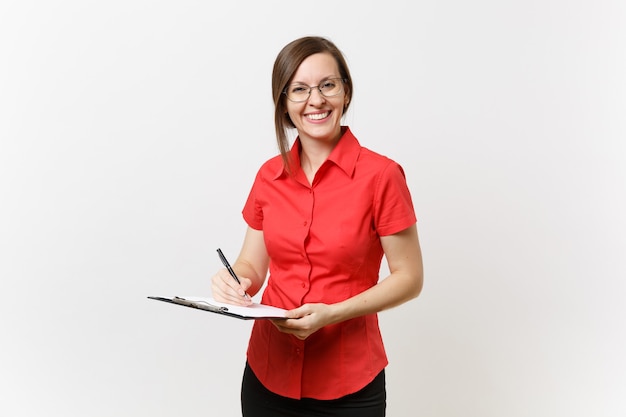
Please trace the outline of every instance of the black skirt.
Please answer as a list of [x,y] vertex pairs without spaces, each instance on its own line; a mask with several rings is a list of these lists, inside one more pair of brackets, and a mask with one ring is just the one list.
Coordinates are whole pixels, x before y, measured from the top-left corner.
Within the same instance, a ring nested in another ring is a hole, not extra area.
[[305,398],[299,400],[281,396],[274,393],[265,388],[255,375],[246,362],[242,383],[241,400],[243,417],[384,417],[386,410],[386,399],[385,376],[384,370],[369,384],[358,392],[334,400],[321,400]]

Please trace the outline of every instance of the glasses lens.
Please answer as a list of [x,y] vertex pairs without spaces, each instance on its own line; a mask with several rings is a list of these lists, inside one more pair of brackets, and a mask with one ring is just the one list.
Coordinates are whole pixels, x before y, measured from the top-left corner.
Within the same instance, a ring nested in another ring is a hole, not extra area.
[[[310,97],[311,87],[305,84],[297,84],[292,84],[286,87],[285,91],[284,91],[289,100],[296,102],[301,102],[305,101]],[[313,88],[318,88],[323,96],[328,97],[336,96],[342,92],[342,79],[338,78],[333,78],[325,81]]]
[[286,87],[285,93],[290,100],[295,102],[304,101],[308,100],[310,90],[309,86],[302,84],[293,84]]
[[322,94],[327,97],[338,95],[342,90],[342,79],[329,79],[320,84],[319,88]]

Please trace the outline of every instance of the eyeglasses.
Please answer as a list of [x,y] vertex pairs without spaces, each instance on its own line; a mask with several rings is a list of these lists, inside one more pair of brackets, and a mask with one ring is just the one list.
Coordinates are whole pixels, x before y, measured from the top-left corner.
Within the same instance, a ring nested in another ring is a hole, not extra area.
[[309,99],[313,88],[317,88],[321,95],[325,97],[331,97],[339,95],[343,90],[343,83],[345,80],[341,78],[330,78],[315,86],[309,86],[305,84],[299,83],[289,85],[282,91],[291,102],[303,102]]

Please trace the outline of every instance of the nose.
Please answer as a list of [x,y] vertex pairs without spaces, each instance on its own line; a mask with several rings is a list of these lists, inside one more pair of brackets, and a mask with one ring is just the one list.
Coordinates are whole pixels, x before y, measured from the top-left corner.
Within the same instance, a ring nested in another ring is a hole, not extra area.
[[321,93],[321,91],[317,88],[312,88],[310,93],[309,102],[315,104],[317,103],[321,103],[325,102],[325,98]]

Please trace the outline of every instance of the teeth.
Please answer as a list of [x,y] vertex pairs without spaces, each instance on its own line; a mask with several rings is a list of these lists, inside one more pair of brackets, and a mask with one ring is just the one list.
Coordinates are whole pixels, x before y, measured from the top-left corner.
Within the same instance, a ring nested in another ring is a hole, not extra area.
[[320,120],[329,116],[329,112],[324,112],[326,113],[312,114],[307,115],[307,118],[314,120]]

